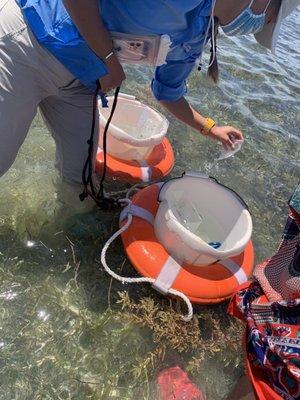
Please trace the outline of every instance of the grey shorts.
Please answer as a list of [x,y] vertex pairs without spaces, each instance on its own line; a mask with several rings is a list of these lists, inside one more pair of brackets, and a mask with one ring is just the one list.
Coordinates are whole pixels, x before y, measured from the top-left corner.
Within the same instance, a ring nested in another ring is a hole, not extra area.
[[[46,123],[56,143],[56,166],[63,177],[72,182],[81,182],[82,169],[87,156],[87,143],[90,133],[92,118],[92,106],[93,94],[87,89],[57,60],[48,51],[41,47],[26,24],[20,9],[14,0],[0,0],[0,177],[8,170],[13,163],[26,136],[39,107]],[[96,143],[99,138],[95,138]]]

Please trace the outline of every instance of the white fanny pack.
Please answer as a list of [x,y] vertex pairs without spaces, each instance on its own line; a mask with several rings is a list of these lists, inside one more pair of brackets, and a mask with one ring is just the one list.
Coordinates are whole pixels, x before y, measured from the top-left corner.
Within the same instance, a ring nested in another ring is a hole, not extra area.
[[140,36],[116,32],[110,32],[114,45],[114,49],[121,63],[135,64],[153,66],[159,66],[166,63],[166,59],[172,43],[168,35]]

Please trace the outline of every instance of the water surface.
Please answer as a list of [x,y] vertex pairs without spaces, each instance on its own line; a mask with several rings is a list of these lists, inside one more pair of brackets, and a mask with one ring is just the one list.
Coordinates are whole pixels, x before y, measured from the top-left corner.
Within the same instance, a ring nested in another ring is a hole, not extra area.
[[[104,213],[79,203],[75,191],[60,182],[53,167],[54,145],[39,115],[35,120],[17,159],[10,171],[1,179],[0,228],[0,400],[21,399],[155,399],[155,375],[164,367],[178,364],[190,371],[192,377],[202,388],[209,400],[223,399],[243,371],[238,323],[225,316],[226,306],[198,308],[197,321],[187,329],[176,317],[177,306],[157,295],[147,286],[129,288],[110,280],[100,268],[99,255],[104,242],[117,228],[118,213]],[[218,87],[211,86],[203,73],[195,72],[189,81],[189,99],[194,106],[220,123],[234,125],[244,132],[246,140],[243,150],[232,159],[214,163],[219,153],[219,146],[170,118],[170,136],[176,155],[176,166],[171,176],[179,175],[183,170],[196,170],[209,173],[238,192],[248,204],[253,215],[254,227],[253,237],[257,262],[270,256],[276,247],[287,211],[287,201],[300,177],[299,97],[299,11],[286,22],[276,59],[267,53],[250,38],[232,39],[222,37],[219,42],[219,54],[221,81]],[[150,70],[141,68],[129,68],[124,90],[157,107],[149,91]],[[113,268],[125,274],[133,275],[130,264],[126,262],[120,242],[112,247],[109,260]],[[117,293],[129,291],[133,306],[123,297],[123,311]]]

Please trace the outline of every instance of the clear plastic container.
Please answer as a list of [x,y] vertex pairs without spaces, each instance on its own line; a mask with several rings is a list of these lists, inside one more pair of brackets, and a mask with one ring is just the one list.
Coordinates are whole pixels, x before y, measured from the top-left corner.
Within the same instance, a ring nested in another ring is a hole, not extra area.
[[[155,146],[162,142],[167,132],[169,124],[166,118],[158,112],[150,107],[136,100],[134,96],[130,96],[125,94],[120,94],[118,98],[118,103],[113,118],[109,127],[107,139],[107,152],[112,156],[124,160],[134,160],[141,161],[147,158]],[[100,121],[99,127],[100,131],[99,146],[102,148],[104,129],[110,114],[113,101],[113,97],[109,97],[109,108],[103,108],[99,107]]]
[[197,266],[206,265],[240,254],[245,248],[251,237],[252,231],[252,220],[249,212],[239,198],[230,190],[207,177],[186,174],[183,178],[171,180],[164,185],[160,194],[160,204],[155,219],[154,229],[158,240],[177,261]]
[[234,148],[228,148],[226,149],[223,147],[221,152],[219,156],[216,161],[219,161],[227,159],[233,156],[239,151],[240,151],[244,142],[243,140],[234,140],[233,143]]

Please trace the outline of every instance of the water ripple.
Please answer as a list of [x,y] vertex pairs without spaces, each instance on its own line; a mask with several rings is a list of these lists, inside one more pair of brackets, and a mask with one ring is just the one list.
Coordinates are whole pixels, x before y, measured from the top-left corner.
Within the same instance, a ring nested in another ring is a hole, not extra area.
[[[146,373],[137,378],[132,375],[133,368],[144,364],[146,355],[153,351],[155,339],[148,328],[138,328],[122,319],[122,311],[117,303],[118,291],[124,291],[124,286],[110,280],[99,268],[99,252],[104,242],[117,227],[118,213],[103,213],[73,200],[78,196],[58,180],[53,168],[54,145],[39,115],[32,125],[30,134],[10,172],[2,178],[0,211],[0,400],[27,399],[145,399],[154,398],[151,383]],[[257,261],[270,256],[277,246],[287,211],[287,201],[299,180],[300,170],[299,93],[300,30],[298,10],[285,23],[285,28],[280,39],[276,58],[257,44],[253,38],[226,38],[223,34],[218,43],[221,78],[220,86],[215,87],[210,84],[203,73],[194,72],[189,81],[189,101],[205,115],[213,116],[219,123],[234,125],[243,131],[246,139],[242,151],[233,158],[219,163],[214,162],[221,147],[171,118],[169,134],[176,157],[176,166],[171,176],[178,176],[184,170],[198,170],[215,176],[223,183],[238,191],[248,204],[252,213],[254,225],[253,237]],[[237,351],[228,350],[202,362],[200,374],[193,374],[193,379],[201,385],[209,400],[221,399],[230,389],[243,370],[240,347]],[[123,90],[156,107],[148,86],[153,72],[148,68],[130,68],[125,69],[128,77]],[[124,254],[119,242],[113,247],[112,268],[132,275],[130,264],[124,264]],[[181,354],[169,348],[164,366],[180,363],[187,366],[194,354]],[[134,299],[154,294],[147,286],[138,289],[134,286],[130,293]],[[212,312],[223,321],[225,307],[204,309],[206,313]],[[154,302],[162,304],[162,297],[155,297]]]

